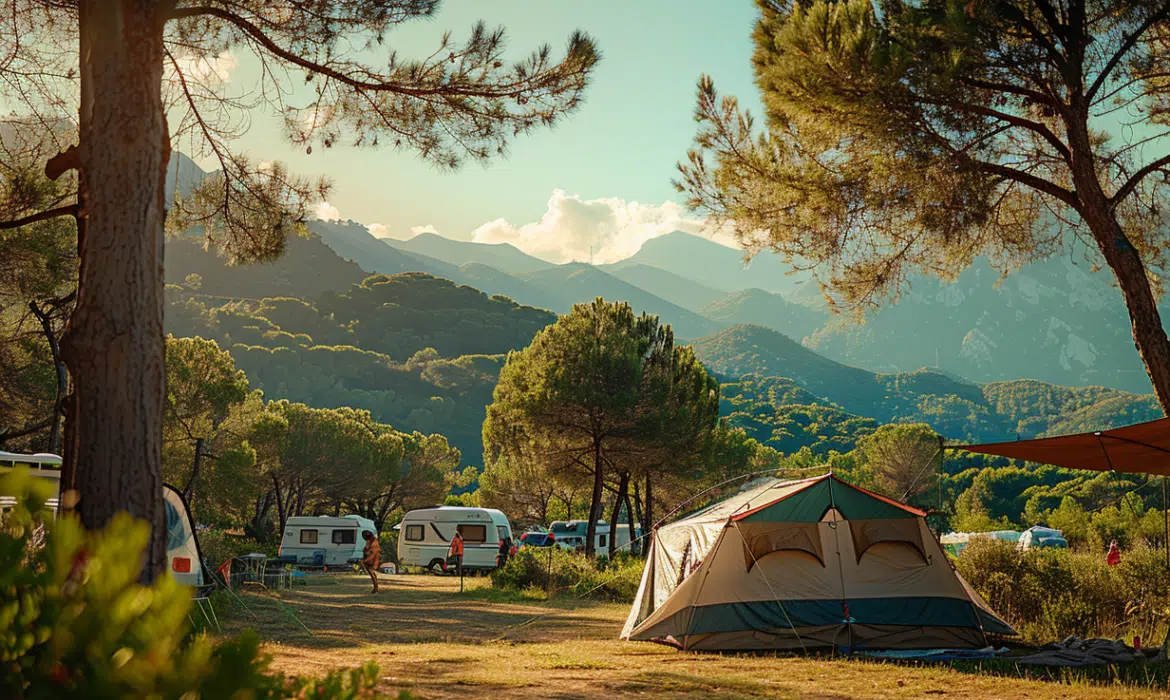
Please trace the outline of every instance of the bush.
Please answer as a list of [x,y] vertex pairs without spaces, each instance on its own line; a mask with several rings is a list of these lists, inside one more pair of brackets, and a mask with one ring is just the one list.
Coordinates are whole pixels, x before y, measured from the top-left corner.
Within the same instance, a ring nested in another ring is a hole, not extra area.
[[252,632],[216,645],[207,637],[189,635],[190,590],[165,574],[149,586],[138,583],[139,563],[150,533],[148,525],[124,515],[115,516],[102,531],[86,532],[74,516],[43,521],[44,486],[26,473],[16,473],[0,479],[4,493],[18,493],[20,504],[0,521],[0,697],[30,699],[72,697],[94,699],[203,697],[208,698],[248,697],[257,700],[284,698],[374,698],[379,669],[371,663],[357,670],[332,672],[319,681],[290,678],[267,671],[270,659],[259,651],[259,638]]
[[641,579],[644,561],[626,552],[619,552],[611,559],[604,558],[590,559],[581,554],[564,550],[558,547],[548,548],[524,547],[504,567],[496,570],[491,575],[492,587],[520,591],[532,588],[545,589],[550,587],[550,569],[552,591],[564,591],[573,595],[617,602],[632,603]]
[[993,608],[1015,626],[1024,641],[1047,642],[1070,636],[1130,637],[1138,633],[1150,644],[1160,643],[1165,634],[1168,612],[1166,600],[1170,590],[1164,553],[1141,546],[1123,551],[1121,563],[1114,567],[1107,566],[1104,554],[1080,553],[1062,549],[1017,550],[1013,543],[979,539],[971,543],[956,561],[959,572]]
[[212,530],[198,534],[199,545],[204,558],[214,569],[225,561],[251,553],[263,553],[272,558],[276,558],[277,548],[271,545],[264,545],[254,539],[244,536],[233,535],[219,530]]

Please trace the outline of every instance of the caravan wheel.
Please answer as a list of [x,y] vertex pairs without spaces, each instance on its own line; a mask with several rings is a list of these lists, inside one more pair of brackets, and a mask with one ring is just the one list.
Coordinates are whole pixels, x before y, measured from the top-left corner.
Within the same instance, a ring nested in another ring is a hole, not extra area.
[[436,558],[431,561],[427,567],[427,569],[430,573],[438,575],[446,573],[445,563],[442,559]]

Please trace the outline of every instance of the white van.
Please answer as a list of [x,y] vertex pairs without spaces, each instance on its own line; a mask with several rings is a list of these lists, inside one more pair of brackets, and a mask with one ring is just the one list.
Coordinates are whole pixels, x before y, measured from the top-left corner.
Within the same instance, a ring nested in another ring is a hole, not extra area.
[[365,541],[361,531],[370,531],[377,537],[377,528],[371,520],[355,515],[347,515],[342,517],[318,516],[295,516],[287,519],[278,555],[278,561],[304,566],[324,568],[330,566],[343,566],[356,564],[362,560]]
[[444,570],[449,543],[457,531],[464,540],[464,569],[490,570],[495,568],[499,545],[503,538],[512,538],[511,526],[506,516],[500,510],[468,507],[440,506],[409,511],[395,529],[399,530],[398,547],[399,562],[403,566],[425,567],[436,573]]

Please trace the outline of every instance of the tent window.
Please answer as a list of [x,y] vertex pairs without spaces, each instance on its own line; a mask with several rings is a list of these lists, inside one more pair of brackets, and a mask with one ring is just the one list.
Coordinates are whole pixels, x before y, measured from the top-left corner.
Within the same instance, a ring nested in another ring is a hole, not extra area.
[[818,527],[816,523],[791,523],[739,522],[738,527],[744,542],[745,562],[749,573],[755,564],[766,556],[778,552],[802,552],[811,556],[823,567],[824,559]]
[[905,545],[915,550],[925,565],[930,563],[925,551],[919,524],[917,518],[905,518],[901,519],[881,519],[848,521],[858,563],[860,563],[865,552],[878,543],[893,543]]
[[458,525],[457,530],[466,543],[483,543],[487,541],[487,528],[483,525]]
[[318,531],[314,529],[302,529],[300,533],[300,544],[318,544]]
[[355,530],[346,530],[336,530],[332,531],[332,544],[355,544]]
[[408,525],[405,529],[405,540],[411,542],[418,542],[424,540],[424,527],[421,525]]

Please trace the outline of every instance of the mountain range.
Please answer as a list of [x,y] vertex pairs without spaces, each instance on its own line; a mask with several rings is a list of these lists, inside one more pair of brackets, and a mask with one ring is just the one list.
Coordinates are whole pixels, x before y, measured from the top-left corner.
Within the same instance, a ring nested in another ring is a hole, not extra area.
[[[978,261],[951,284],[925,277],[914,279],[907,293],[860,323],[829,314],[816,284],[803,274],[794,274],[778,257],[764,252],[746,264],[742,252],[702,237],[678,231],[647,241],[637,253],[623,261],[602,265],[549,263],[509,245],[458,241],[427,232],[405,241],[375,238],[364,225],[351,221],[311,221],[309,246],[290,242],[290,252],[306,255],[324,245],[359,269],[343,273],[338,269],[335,291],[345,291],[361,273],[424,272],[532,306],[565,314],[573,305],[599,297],[630,302],[635,311],[655,314],[672,325],[679,339],[696,339],[742,323],[776,330],[826,358],[876,373],[905,373],[926,367],[980,384],[1026,377],[1061,385],[1099,385],[1132,392],[1149,392],[1149,385],[1130,335],[1128,316],[1107,272],[1091,272],[1087,265],[1059,257],[1031,264],[1003,279],[983,261]],[[181,191],[198,181],[200,172],[190,160],[179,160],[173,179]],[[323,274],[307,281],[313,293],[324,288]],[[176,281],[177,270],[168,269],[168,281]],[[326,261],[323,270],[338,265],[337,261]]]

